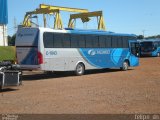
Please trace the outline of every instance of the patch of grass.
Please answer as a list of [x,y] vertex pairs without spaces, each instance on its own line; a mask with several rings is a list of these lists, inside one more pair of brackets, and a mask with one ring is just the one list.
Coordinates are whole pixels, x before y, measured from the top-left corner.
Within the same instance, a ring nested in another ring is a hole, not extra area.
[[8,60],[11,61],[15,61],[16,59],[16,48],[13,46],[7,46],[3,47],[5,46],[0,46],[0,61],[4,61]]

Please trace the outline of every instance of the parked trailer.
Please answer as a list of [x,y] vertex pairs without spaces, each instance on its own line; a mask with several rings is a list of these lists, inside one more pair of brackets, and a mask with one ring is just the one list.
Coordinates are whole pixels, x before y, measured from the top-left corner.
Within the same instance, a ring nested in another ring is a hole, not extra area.
[[0,62],[0,89],[4,89],[5,88],[17,86],[21,85],[22,82],[20,77],[21,73],[19,69],[20,69],[19,66],[19,65],[12,64],[9,62]]

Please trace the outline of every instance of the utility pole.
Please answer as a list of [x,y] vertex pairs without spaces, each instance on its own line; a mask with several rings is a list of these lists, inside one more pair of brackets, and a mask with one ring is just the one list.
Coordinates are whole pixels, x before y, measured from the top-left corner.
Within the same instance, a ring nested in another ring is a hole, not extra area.
[[146,30],[142,30],[143,35],[145,38],[145,34]]
[[14,18],[14,33],[18,32],[17,31],[17,21],[15,17]]

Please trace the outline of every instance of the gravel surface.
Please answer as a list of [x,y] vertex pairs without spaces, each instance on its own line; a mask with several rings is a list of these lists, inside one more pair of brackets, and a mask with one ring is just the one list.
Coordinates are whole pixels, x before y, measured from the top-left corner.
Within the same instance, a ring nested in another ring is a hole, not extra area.
[[137,113],[160,113],[160,58],[140,58],[140,66],[135,68],[131,68],[127,71],[120,71],[119,69],[103,70],[99,70],[89,71],[83,76],[76,76],[72,73],[67,73],[45,74],[39,71],[28,72],[24,72],[23,80],[23,85],[19,87],[12,89],[7,89],[0,92],[0,113],[13,113],[42,114],[61,114],[65,113],[70,114],[108,114],[115,113],[113,114],[130,113],[134,114]]

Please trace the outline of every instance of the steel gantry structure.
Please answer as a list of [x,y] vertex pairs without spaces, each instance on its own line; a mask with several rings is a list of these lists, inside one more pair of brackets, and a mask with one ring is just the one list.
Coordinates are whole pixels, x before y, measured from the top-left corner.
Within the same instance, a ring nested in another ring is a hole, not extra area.
[[68,25],[69,28],[74,28],[75,26],[75,20],[80,18],[81,19],[83,23],[88,22],[90,21],[90,17],[97,17],[98,21],[98,30],[106,30],[105,24],[102,11],[96,11],[92,12],[81,13],[75,14],[71,14],[70,17]]
[[36,10],[28,12],[26,12],[23,22],[23,26],[26,27],[31,27],[32,25],[31,17],[32,19],[33,17],[33,15],[42,14],[43,16],[43,20],[44,26],[45,28],[47,23],[46,20],[46,14],[53,15],[55,16],[54,23],[54,24],[53,28],[56,29],[63,29],[63,24],[62,19],[60,13],[60,11],[75,12],[78,14],[71,14],[70,17],[68,25],[69,28],[74,28],[75,26],[75,20],[79,18],[81,19],[83,23],[88,22],[90,21],[90,17],[97,17],[98,21],[98,29],[101,30],[106,30],[106,29],[105,25],[102,11],[89,12],[87,9],[71,8],[67,7],[53,6],[44,4],[40,4],[38,8]]
[[60,11],[74,12],[81,13],[89,12],[88,11],[87,9],[69,8],[69,7],[52,6],[43,4],[40,4],[39,8],[37,8],[37,9],[33,11],[27,12],[26,13],[25,18],[24,16],[23,26],[28,27],[30,27],[32,23],[31,23],[30,19],[31,19],[33,14],[43,14],[44,27],[46,27],[46,19],[45,15],[48,14],[53,15],[51,14],[55,15],[54,25],[54,29],[62,29],[63,27],[62,18],[61,20]]

